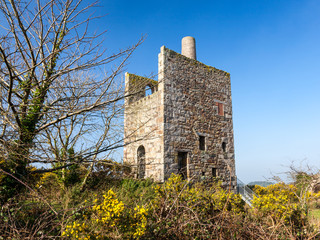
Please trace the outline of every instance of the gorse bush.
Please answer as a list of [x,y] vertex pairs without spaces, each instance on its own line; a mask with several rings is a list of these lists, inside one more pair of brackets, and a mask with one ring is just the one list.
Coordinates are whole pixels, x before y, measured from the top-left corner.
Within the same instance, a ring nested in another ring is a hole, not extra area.
[[81,215],[77,217],[74,221],[67,225],[65,230],[61,235],[73,239],[96,239],[125,238],[138,238],[144,234],[147,222],[147,215],[148,209],[138,206],[133,209],[127,206],[125,206],[123,202],[118,200],[113,190],[109,190],[103,197],[103,199],[98,198],[94,200],[94,205],[83,211]]
[[139,180],[127,178],[120,180],[119,186],[115,189],[115,190],[120,199],[128,205],[144,205],[149,203],[155,196],[154,197],[155,190],[154,186],[156,186],[156,185],[151,179]]
[[314,197],[314,195],[308,191],[301,202],[300,190],[298,187],[292,184],[278,183],[279,184],[274,184],[267,187],[256,186],[254,190],[257,194],[252,201],[253,207],[252,211],[254,216],[263,224],[273,226],[276,224],[282,226],[287,230],[290,229],[290,233],[297,238],[302,239],[307,238],[310,232],[317,231],[308,222],[308,211],[309,205],[305,203],[310,202]]
[[239,196],[230,191],[221,188],[221,186],[218,182],[209,188],[205,185],[201,183],[192,183],[182,179],[181,175],[173,175],[162,185],[157,185],[154,199],[151,203],[151,214],[149,224],[149,231],[146,235],[147,238],[155,237],[158,239],[209,239],[219,233],[226,237],[230,237],[230,233],[221,233],[221,228],[220,221],[223,217],[228,218],[237,218],[245,212],[244,203]]
[[295,213],[301,210],[299,207],[299,200],[296,194],[297,189],[294,185],[290,184],[278,183],[279,184],[274,184],[267,187],[256,186],[254,189],[258,196],[254,196],[253,202],[252,203],[254,208],[258,209],[260,214],[264,216],[271,216],[276,220],[280,220],[282,219],[288,221],[297,214]]
[[154,238],[158,239],[177,238],[181,239],[191,237],[210,238],[214,230],[220,230],[216,222],[220,214],[225,212],[231,215],[241,215],[244,211],[244,203],[239,196],[222,189],[218,184],[209,189],[200,184],[192,184],[183,180],[180,175],[173,174],[170,179],[161,185],[152,184],[147,181],[141,181],[125,180],[122,186],[125,187],[118,192],[129,189],[133,190],[131,194],[134,196],[134,192],[141,194],[141,185],[145,184],[147,189],[142,196],[149,194],[153,190],[153,198],[149,198],[150,201],[143,206],[134,201],[126,202],[119,200],[114,191],[110,190],[104,195],[102,200],[96,199],[93,206],[88,207],[83,211],[81,216],[75,216],[74,220],[68,224],[62,235],[73,239],[97,239],[122,238],[127,239],[136,238],[147,239]]
[[[244,202],[239,195],[221,187],[220,183],[213,181],[210,186],[206,183],[183,180],[180,175],[172,175],[164,184],[156,183],[148,179],[142,180],[116,178],[105,178],[105,182],[91,188],[91,183],[97,175],[89,175],[88,184],[82,190],[77,183],[71,186],[64,184],[59,174],[53,173],[44,173],[34,185],[34,189],[41,195],[43,199],[33,193],[18,195],[1,207],[0,218],[0,231],[4,239],[53,238],[72,239],[234,239],[311,239],[318,235],[318,230],[308,222],[308,213],[302,205],[295,185],[277,184],[265,188],[256,186],[257,197],[253,201],[253,208],[249,208]],[[309,198],[315,197],[309,193]]]
[[21,184],[24,182],[28,182],[31,186],[38,182],[41,176],[41,174],[28,174],[31,172],[35,170],[36,168],[32,166],[29,166],[25,168],[26,173],[25,174],[23,178],[22,179],[16,168],[16,164],[13,161],[7,160],[2,159],[0,155],[0,204],[3,204],[13,197],[20,193],[21,195],[25,189],[25,185]]
[[52,172],[46,172],[48,173],[43,173],[40,178],[36,185],[36,188],[39,189],[46,191],[53,191],[55,190],[63,187],[63,183],[61,179],[56,173]]

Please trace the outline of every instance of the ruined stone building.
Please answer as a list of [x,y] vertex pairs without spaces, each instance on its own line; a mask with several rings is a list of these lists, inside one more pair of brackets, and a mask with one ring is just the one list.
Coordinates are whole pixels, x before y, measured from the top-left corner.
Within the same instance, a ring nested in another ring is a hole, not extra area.
[[182,41],[182,55],[163,46],[158,56],[158,81],[128,73],[125,77],[125,85],[127,97],[125,103],[124,132],[125,136],[124,161],[132,165],[134,173],[139,179],[149,177],[162,182],[169,178],[172,173],[180,173],[185,179],[211,179],[211,177],[218,177],[222,179],[224,185],[236,186],[232,108],[230,74],[226,72],[204,64],[196,60],[195,40],[191,37],[184,37]]

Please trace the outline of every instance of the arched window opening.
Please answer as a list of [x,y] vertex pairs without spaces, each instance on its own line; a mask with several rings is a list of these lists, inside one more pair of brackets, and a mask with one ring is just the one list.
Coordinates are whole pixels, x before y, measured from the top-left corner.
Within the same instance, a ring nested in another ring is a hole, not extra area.
[[145,150],[144,146],[140,145],[137,151],[137,178],[139,179],[143,179],[145,176],[145,168],[146,164],[145,155]]
[[149,96],[149,95],[153,94],[154,90],[154,88],[149,85],[148,84],[145,88],[145,96]]
[[226,152],[226,144],[227,146],[226,142],[222,142],[222,148],[223,152]]

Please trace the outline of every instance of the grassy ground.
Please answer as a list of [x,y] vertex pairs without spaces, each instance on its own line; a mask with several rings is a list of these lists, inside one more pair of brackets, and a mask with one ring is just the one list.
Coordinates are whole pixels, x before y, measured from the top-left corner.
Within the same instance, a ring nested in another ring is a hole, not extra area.
[[312,209],[310,212],[310,214],[311,222],[316,225],[320,228],[320,209]]

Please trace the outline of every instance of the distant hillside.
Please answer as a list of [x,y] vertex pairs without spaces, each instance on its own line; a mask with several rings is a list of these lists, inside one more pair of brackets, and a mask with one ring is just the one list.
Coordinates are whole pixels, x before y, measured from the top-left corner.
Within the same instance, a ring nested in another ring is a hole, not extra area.
[[274,184],[274,182],[262,181],[254,181],[247,184],[248,185],[258,185],[264,187],[266,187],[270,185]]

